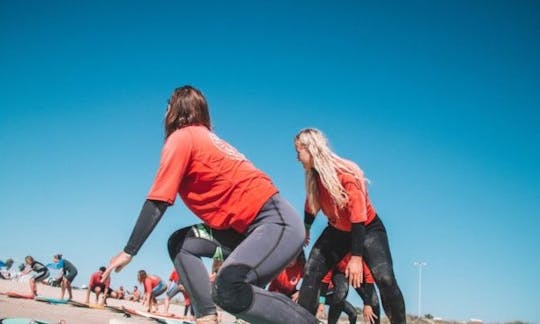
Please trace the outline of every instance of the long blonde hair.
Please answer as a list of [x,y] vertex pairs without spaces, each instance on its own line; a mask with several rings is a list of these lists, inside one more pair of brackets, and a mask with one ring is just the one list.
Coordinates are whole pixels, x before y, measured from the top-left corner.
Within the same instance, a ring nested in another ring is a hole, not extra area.
[[342,158],[337,155],[330,149],[327,138],[320,130],[313,128],[304,128],[295,137],[295,142],[303,146],[311,156],[313,160],[313,168],[305,171],[305,181],[308,207],[314,212],[320,211],[320,205],[318,199],[319,193],[317,187],[317,177],[320,177],[322,184],[328,191],[333,200],[340,209],[345,207],[349,199],[348,195],[338,177],[338,170],[353,175],[358,181],[362,190],[365,190],[364,178],[362,170],[353,162]]

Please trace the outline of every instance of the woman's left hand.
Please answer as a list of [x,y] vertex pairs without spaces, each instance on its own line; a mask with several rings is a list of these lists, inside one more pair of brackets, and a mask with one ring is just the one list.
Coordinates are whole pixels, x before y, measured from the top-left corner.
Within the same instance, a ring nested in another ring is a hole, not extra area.
[[362,258],[363,257],[357,256],[352,256],[348,264],[347,265],[345,272],[346,277],[348,278],[349,284],[356,288],[360,287],[363,281]]
[[377,318],[378,318],[375,314],[372,307],[369,305],[365,305],[363,311],[363,317],[365,322],[370,324],[374,324],[375,323]]

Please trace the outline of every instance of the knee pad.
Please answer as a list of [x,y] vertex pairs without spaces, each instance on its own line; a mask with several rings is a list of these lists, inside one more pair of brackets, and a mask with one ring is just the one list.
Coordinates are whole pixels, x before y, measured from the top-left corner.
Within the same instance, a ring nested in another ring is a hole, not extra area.
[[221,269],[216,280],[212,293],[212,297],[215,303],[220,306],[224,310],[233,314],[237,314],[246,310],[249,309],[253,301],[253,293],[251,285],[246,282],[247,275],[252,269],[246,265],[232,265]]

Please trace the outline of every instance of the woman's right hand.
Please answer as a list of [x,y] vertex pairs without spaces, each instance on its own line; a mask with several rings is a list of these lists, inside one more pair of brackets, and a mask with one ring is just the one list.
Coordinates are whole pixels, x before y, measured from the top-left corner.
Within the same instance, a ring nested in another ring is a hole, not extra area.
[[110,275],[114,269],[116,273],[120,271],[132,260],[132,256],[123,251],[120,252],[120,253],[111,259],[109,264],[102,276],[102,282],[104,282]]

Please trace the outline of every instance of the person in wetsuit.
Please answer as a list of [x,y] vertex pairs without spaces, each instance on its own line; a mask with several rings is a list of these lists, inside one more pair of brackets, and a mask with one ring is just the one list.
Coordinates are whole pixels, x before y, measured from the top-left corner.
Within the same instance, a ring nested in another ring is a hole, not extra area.
[[317,311],[319,289],[323,276],[348,253],[353,253],[344,273],[354,288],[360,287],[362,280],[362,261],[365,261],[372,272],[381,296],[383,306],[386,314],[392,324],[406,324],[405,306],[403,297],[394,274],[391,255],[386,230],[381,220],[378,216],[369,198],[364,173],[354,162],[341,158],[330,149],[327,139],[319,129],[307,128],[300,131],[295,137],[294,143],[298,160],[305,169],[306,195],[304,219],[306,229],[306,244],[310,239],[310,228],[317,213],[321,210],[328,219],[328,224],[314,244],[308,259],[298,302],[313,314]]
[[[159,221],[168,207],[174,203],[178,195],[192,212],[202,220],[205,231],[194,232],[192,227],[181,229],[172,235],[168,244],[170,256],[190,297],[198,323],[217,323],[217,311],[216,304],[226,311],[248,322],[261,323],[316,323],[317,319],[304,308],[280,294],[267,291],[263,288],[293,259],[300,253],[305,235],[301,220],[291,205],[280,195],[278,190],[267,175],[258,169],[242,154],[212,131],[207,101],[199,90],[191,86],[184,86],[174,90],[170,98],[165,117],[165,141],[157,174],[131,235],[124,249],[112,259],[107,270],[107,275],[115,268],[117,272],[131,261]],[[208,273],[201,259],[201,255],[211,257],[216,251],[215,247],[207,244],[208,240],[198,240],[197,235],[210,234],[218,246],[231,249],[231,253],[223,263],[211,286]]]
[[69,261],[63,258],[61,254],[57,254],[53,256],[53,266],[57,269],[61,269],[62,273],[61,284],[60,282],[61,290],[61,294],[60,299],[63,299],[67,289],[68,296],[68,300],[72,300],[72,289],[71,285],[74,279],[78,273],[77,268]]
[[[345,275],[346,267],[351,257],[349,252],[337,265],[326,274],[322,281],[321,292],[320,294],[323,304],[329,305],[328,318],[328,324],[335,324],[339,319],[341,312],[346,312],[350,323],[356,323],[357,317],[356,310],[353,305],[346,300],[349,288],[349,283]],[[363,312],[364,322],[372,324],[380,324],[380,308],[377,294],[373,278],[370,270],[364,261],[362,266],[363,281],[361,285],[355,289],[362,299],[364,304]]]
[[42,282],[48,278],[50,274],[49,270],[45,265],[40,262],[36,261],[32,256],[25,256],[25,263],[28,268],[22,273],[28,273],[33,271],[34,273],[31,277],[29,281],[29,285],[32,297],[37,297],[37,283]]

